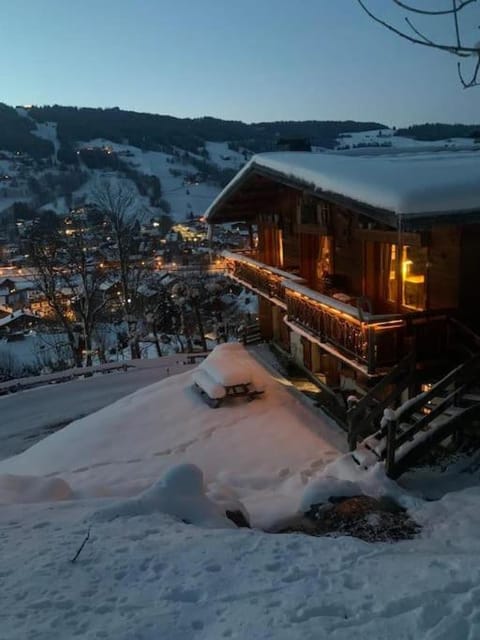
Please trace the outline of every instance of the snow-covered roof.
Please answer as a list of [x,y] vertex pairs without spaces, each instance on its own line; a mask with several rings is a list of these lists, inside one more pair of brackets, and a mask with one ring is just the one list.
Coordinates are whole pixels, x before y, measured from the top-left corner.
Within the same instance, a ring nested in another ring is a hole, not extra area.
[[0,319],[0,327],[6,326],[15,320],[21,318],[40,319],[39,316],[27,310],[18,310],[14,311],[7,316]]
[[426,216],[441,214],[480,212],[480,153],[476,151],[440,151],[431,153],[381,154],[348,155],[337,152],[310,153],[306,152],[276,152],[255,155],[225,188],[207,209],[206,214],[210,221],[215,221],[215,213],[253,172],[286,180],[293,185],[311,189],[325,196],[340,196],[367,206],[407,216]]

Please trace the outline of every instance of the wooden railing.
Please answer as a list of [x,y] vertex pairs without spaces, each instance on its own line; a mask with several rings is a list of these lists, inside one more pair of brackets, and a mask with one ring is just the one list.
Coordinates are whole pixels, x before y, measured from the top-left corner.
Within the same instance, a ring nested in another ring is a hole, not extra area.
[[224,265],[227,273],[236,280],[285,309],[287,325],[304,331],[315,340],[333,347],[341,355],[363,369],[369,375],[383,374],[398,363],[404,356],[413,351],[417,360],[424,361],[436,357],[444,351],[448,336],[448,314],[444,311],[386,315],[375,315],[364,312],[356,306],[344,303],[334,298],[309,289],[302,278],[262,263],[242,254],[223,252]]
[[369,375],[383,374],[412,352],[417,362],[426,362],[439,359],[449,345],[449,315],[445,310],[386,315],[376,315],[362,312],[359,308],[297,285],[290,285],[285,281],[287,312],[287,321],[305,330],[320,342],[331,345],[346,357],[362,366]]
[[[480,368],[480,356],[478,352],[468,360],[452,370],[443,378],[432,386],[430,390],[419,395],[394,414],[392,413],[386,421],[380,436],[384,435],[384,448],[378,451],[381,458],[385,460],[386,469],[388,477],[397,478],[409,465],[411,460],[429,448],[434,441],[438,442],[452,432],[456,426],[455,418],[447,419],[437,428],[432,429],[435,419],[444,414],[447,409],[456,403],[470,383],[477,381]],[[420,414],[428,406],[428,411],[424,412],[421,418],[408,423],[414,414]],[[432,407],[428,404],[436,398],[440,401]],[[478,413],[480,408],[478,402],[476,407],[470,407]],[[406,450],[402,451],[402,446],[408,444]],[[399,431],[399,425],[405,426]],[[421,435],[417,441],[416,435]]]
[[307,331],[321,342],[332,345],[343,355],[365,367],[370,375],[395,364],[401,359],[406,327],[405,320],[400,317],[370,316],[366,319],[355,307],[340,303],[336,300],[312,292],[311,296],[301,294],[286,287],[287,320]]
[[413,351],[406,356],[381,379],[366,395],[347,411],[348,439],[350,450],[354,450],[357,445],[358,437],[364,437],[380,429],[383,415],[386,408],[393,406],[399,401],[402,394],[413,383],[415,374],[415,359]]
[[225,269],[230,276],[268,298],[284,307],[286,306],[285,300],[286,296],[284,282],[285,279],[301,283],[305,281],[302,278],[276,268],[267,266],[251,258],[249,254],[224,251],[222,254]]

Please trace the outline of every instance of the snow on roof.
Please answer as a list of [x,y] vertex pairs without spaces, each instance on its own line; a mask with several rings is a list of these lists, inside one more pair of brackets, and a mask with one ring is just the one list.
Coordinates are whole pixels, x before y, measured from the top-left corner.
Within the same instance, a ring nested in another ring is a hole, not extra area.
[[29,280],[22,276],[8,276],[0,280],[0,286],[3,290],[4,287],[8,288],[8,283],[10,283],[14,286],[17,291],[22,290],[30,289],[34,288],[34,283],[30,280]]
[[277,152],[255,155],[213,202],[206,212],[207,217],[211,217],[215,209],[223,203],[231,191],[239,185],[243,179],[253,172],[272,173],[313,189],[354,200],[369,206],[409,216],[424,216],[441,213],[464,213],[480,211],[480,153],[476,151],[441,151],[429,153],[410,153],[347,155],[337,152],[319,153],[297,152]]
[[21,309],[14,311],[7,316],[0,319],[0,327],[6,326],[13,321],[23,317],[30,318],[39,319],[39,316],[27,310]]

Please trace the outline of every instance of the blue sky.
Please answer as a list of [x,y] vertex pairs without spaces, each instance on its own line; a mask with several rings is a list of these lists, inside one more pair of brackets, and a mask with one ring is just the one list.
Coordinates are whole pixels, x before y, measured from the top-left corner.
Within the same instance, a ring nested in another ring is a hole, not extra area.
[[[111,106],[183,117],[206,115],[248,121],[287,119],[341,119],[374,120],[397,125],[428,121],[480,122],[480,88],[463,90],[458,82],[454,57],[404,42],[370,21],[354,0],[107,0],[0,0],[0,40],[3,54],[0,69],[1,100],[9,104],[61,104],[85,106]],[[389,17],[390,0],[368,0],[369,5]]]

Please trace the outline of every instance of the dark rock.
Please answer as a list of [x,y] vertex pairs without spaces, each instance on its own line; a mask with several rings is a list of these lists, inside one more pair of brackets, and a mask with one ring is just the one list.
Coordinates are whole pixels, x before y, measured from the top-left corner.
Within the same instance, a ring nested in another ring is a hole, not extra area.
[[397,541],[414,537],[420,530],[420,526],[394,501],[388,498],[377,499],[367,496],[360,495],[343,499],[332,504],[313,505],[304,516],[294,518],[288,522],[284,522],[276,532],[281,533],[299,532],[314,536],[337,535],[350,535],[369,542],[384,541]]
[[244,514],[239,510],[231,511],[233,510],[226,510],[225,514],[227,518],[233,522],[237,527],[242,528],[252,528],[248,520]]

